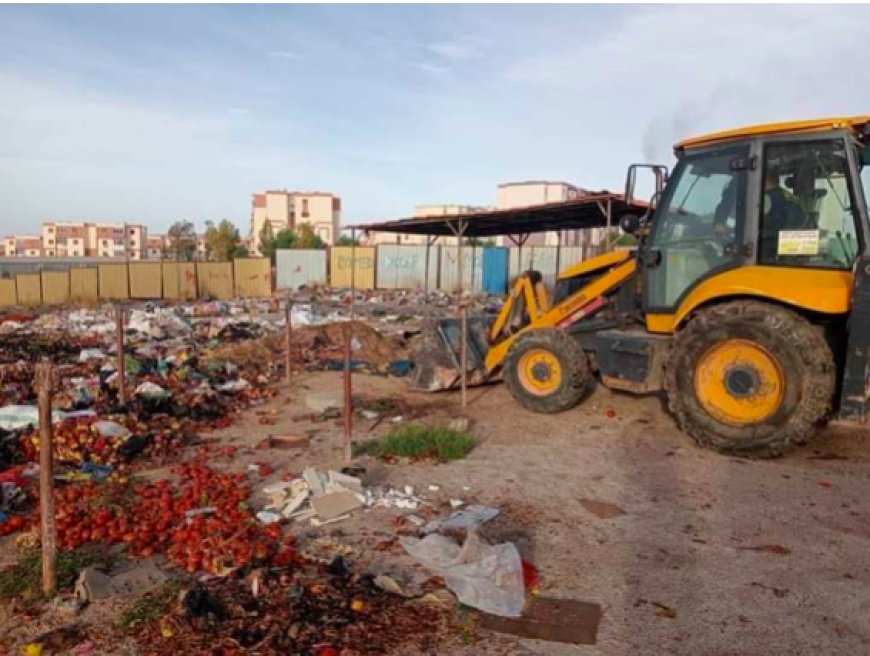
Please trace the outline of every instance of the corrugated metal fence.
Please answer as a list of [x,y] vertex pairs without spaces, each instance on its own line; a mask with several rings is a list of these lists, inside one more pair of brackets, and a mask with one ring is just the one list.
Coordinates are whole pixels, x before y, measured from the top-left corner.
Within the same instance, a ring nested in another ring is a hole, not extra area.
[[272,292],[271,267],[268,258],[240,258],[232,262],[120,262],[116,259],[58,259],[0,258],[0,307],[58,305],[70,302],[97,302],[101,300],[158,299],[232,298],[236,295],[248,297],[269,297]]
[[[0,306],[57,304],[106,300],[149,299],[229,299],[235,296],[266,297],[272,295],[272,271],[268,258],[240,258],[230,262],[126,262],[87,259],[45,260],[22,258],[0,258]],[[351,270],[358,289],[421,289],[425,286],[426,264],[426,246],[390,245],[374,247],[336,247],[326,250],[279,250],[276,257],[278,289],[296,289],[303,285],[320,284],[343,289],[351,285]],[[548,284],[553,285],[557,270],[599,254],[602,248],[588,246],[562,247],[557,263],[556,246],[509,248],[508,274],[511,281],[524,270],[539,270]],[[456,246],[432,246],[429,253],[429,288],[455,292],[460,286]],[[462,290],[476,292],[483,291],[483,264],[487,248],[470,247],[463,248]]]
[[[426,269],[426,246],[381,245],[377,247],[377,266],[376,271],[377,287],[383,289],[417,289],[425,287]],[[439,262],[438,258],[440,251],[436,248],[430,249],[429,276],[429,289],[436,289],[438,285]]]
[[323,285],[327,285],[327,251],[322,249],[316,250],[281,250],[277,251],[276,257],[277,273],[277,288],[282,289],[290,289],[295,290],[302,286]]

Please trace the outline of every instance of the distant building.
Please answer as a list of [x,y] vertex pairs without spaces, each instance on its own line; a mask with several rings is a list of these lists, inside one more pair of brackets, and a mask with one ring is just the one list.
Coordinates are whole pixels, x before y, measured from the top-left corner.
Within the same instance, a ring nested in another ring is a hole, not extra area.
[[[566,182],[556,181],[523,181],[498,184],[497,192],[497,205],[499,209],[517,208],[573,200],[592,193],[587,190]],[[606,230],[602,228],[589,228],[591,229],[562,231],[561,242],[563,246],[598,245],[604,238]],[[532,233],[525,244],[529,246],[542,245],[556,246],[559,242],[559,236],[556,232]],[[502,238],[503,245],[513,245],[509,239]]]
[[157,235],[149,235],[146,240],[146,258],[150,260],[157,260],[162,259],[169,246],[169,239],[167,235]]
[[147,230],[144,225],[132,223],[64,222],[45,222],[42,227],[41,238],[42,254],[47,257],[125,257],[138,260],[148,256],[143,255],[147,238]]
[[8,257],[40,257],[42,254],[42,242],[40,236],[26,235],[24,236],[7,236],[4,240],[4,255]]
[[[414,211],[414,217],[449,216],[454,216],[493,209],[488,207],[456,204],[424,204],[415,206]],[[414,245],[426,245],[426,236],[422,235],[376,232],[371,234],[367,242],[372,245],[387,244]],[[456,245],[456,237],[441,236],[435,244],[442,245]]]
[[341,198],[329,192],[316,192],[277,190],[270,190],[252,194],[252,208],[249,238],[252,244],[259,246],[259,236],[265,223],[270,222],[274,234],[286,228],[295,229],[299,224],[306,223],[311,225],[315,233],[329,245],[333,246],[340,232],[341,208]]

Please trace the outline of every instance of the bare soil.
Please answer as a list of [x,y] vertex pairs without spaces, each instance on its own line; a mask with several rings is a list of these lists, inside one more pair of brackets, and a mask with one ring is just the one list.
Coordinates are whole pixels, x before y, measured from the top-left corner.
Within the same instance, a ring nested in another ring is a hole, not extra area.
[[[417,513],[429,518],[448,512],[451,497],[497,506],[503,514],[484,527],[483,536],[491,542],[510,540],[540,569],[543,595],[595,602],[604,608],[597,646],[574,646],[503,636],[469,627],[464,638],[437,652],[441,654],[560,654],[613,655],[659,654],[769,656],[870,654],[870,465],[868,432],[829,427],[810,445],[774,461],[749,461],[702,450],[678,430],[657,396],[638,398],[599,388],[581,406],[560,415],[536,415],[519,408],[501,384],[470,390],[464,411],[458,393],[427,395],[408,392],[405,380],[354,374],[354,393],[364,399],[391,398],[404,403],[403,421],[445,422],[465,415],[481,444],[465,459],[444,465],[428,462],[390,464],[365,456],[353,464],[365,467],[367,485],[413,486],[432,503]],[[266,463],[276,470],[261,483],[300,473],[306,466],[335,467],[342,433],[340,420],[313,422],[305,398],[331,393],[340,399],[341,373],[299,374],[274,402],[248,411],[231,427],[210,437],[242,447],[232,461],[217,458],[215,464],[235,467]],[[291,527],[304,545],[328,558],[343,544],[356,568],[388,573],[415,588],[430,576],[407,557],[393,538],[411,529],[393,508],[358,512],[349,520],[317,529],[299,523]],[[252,447],[269,435],[312,435],[309,448],[257,450]],[[354,438],[364,440],[389,430],[392,412],[375,429],[372,420],[355,417]],[[88,624],[91,612],[105,622],[104,608],[86,609],[78,620]]]

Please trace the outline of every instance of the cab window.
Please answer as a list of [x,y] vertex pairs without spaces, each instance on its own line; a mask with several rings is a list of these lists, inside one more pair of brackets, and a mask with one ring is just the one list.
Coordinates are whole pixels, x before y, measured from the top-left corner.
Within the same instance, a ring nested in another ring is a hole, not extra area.
[[765,146],[760,214],[759,264],[797,267],[850,269],[859,250],[854,203],[847,176],[849,171],[844,140],[819,141],[773,144]]
[[741,165],[748,153],[748,148],[739,147],[685,156],[677,166],[668,184],[668,190],[656,214],[652,246],[658,257],[658,263],[647,271],[647,305],[651,308],[665,309],[674,307],[684,293],[715,271],[735,265],[737,258],[735,245],[742,236],[747,168]]

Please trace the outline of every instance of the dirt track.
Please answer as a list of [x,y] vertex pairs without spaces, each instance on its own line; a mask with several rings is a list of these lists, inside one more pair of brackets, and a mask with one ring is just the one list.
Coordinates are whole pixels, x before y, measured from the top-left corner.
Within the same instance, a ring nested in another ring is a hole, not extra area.
[[[596,602],[605,610],[596,647],[577,647],[478,633],[479,642],[449,653],[789,655],[793,654],[870,654],[870,566],[866,555],[870,544],[870,444],[864,431],[828,429],[811,445],[777,461],[747,461],[700,450],[676,428],[656,397],[638,399],[599,388],[580,408],[557,416],[532,415],[515,405],[501,385],[470,391],[468,413],[481,444],[467,459],[447,465],[415,464],[389,465],[365,458],[370,480],[425,489],[430,483],[442,486],[442,494],[499,506],[504,515],[487,526],[484,534],[490,541],[511,540],[540,568],[544,594]],[[340,389],[340,374],[323,373],[301,376],[274,426],[263,427],[253,417],[227,431],[249,445],[267,433],[296,432],[311,426],[319,429],[310,451],[270,452],[270,462],[293,471],[328,463],[330,439],[339,432],[335,425],[294,423],[306,394]],[[409,395],[402,380],[354,376],[355,392],[368,396],[397,396],[430,407],[428,420],[460,415],[459,394]],[[355,516],[332,531],[352,544],[364,536],[362,544],[391,534],[387,510]],[[586,509],[580,500],[614,503],[626,514],[602,519]],[[388,569],[410,563],[401,553],[375,559]],[[371,421],[357,423],[357,435],[366,438]]]

